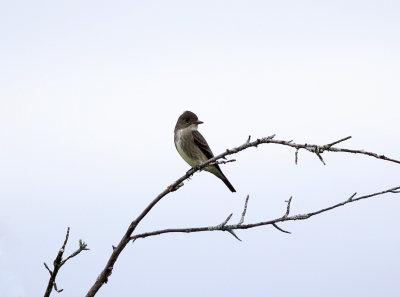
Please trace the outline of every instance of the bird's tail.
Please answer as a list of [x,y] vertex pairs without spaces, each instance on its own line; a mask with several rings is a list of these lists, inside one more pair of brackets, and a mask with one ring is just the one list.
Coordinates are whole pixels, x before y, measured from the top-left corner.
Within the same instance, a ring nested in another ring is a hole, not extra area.
[[230,190],[232,192],[236,192],[235,188],[232,185],[226,177],[221,170],[218,165],[214,165],[216,166],[210,166],[205,168],[205,170],[206,170],[213,174],[222,180],[225,184]]
[[227,178],[224,176],[225,177],[220,179],[225,183],[225,184],[231,191],[232,192],[236,192],[235,188],[234,188]]

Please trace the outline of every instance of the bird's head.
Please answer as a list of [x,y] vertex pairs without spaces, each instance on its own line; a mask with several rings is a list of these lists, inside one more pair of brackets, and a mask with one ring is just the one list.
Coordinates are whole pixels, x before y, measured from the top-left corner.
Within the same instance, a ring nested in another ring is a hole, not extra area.
[[185,111],[178,119],[178,120],[175,127],[175,131],[177,130],[184,129],[189,127],[193,127],[193,129],[197,129],[197,127],[198,125],[204,123],[201,121],[199,121],[197,115],[190,111]]

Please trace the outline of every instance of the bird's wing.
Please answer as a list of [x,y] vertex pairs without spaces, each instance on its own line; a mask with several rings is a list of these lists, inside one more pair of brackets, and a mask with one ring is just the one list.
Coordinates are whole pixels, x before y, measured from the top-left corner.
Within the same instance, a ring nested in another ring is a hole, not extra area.
[[201,134],[201,133],[196,130],[195,129],[192,133],[194,140],[194,142],[198,145],[201,150],[206,156],[209,159],[213,157],[215,157],[214,156],[209,146],[204,138]]

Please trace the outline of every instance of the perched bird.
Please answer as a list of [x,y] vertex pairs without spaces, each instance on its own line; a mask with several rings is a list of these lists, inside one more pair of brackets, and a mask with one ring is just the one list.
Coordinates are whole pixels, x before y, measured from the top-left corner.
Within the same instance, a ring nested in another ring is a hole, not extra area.
[[[192,167],[194,167],[199,164],[206,161],[214,156],[206,141],[197,129],[199,124],[203,124],[193,112],[186,111],[178,118],[174,131],[174,141],[177,150],[183,159]],[[232,192],[237,192],[222,172],[218,164],[214,165],[208,166],[203,169],[213,174],[222,180],[225,184]]]

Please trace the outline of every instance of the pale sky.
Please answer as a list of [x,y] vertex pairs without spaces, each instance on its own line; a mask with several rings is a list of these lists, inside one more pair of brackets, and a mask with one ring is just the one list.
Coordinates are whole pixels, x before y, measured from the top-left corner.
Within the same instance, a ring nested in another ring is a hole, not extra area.
[[[195,112],[204,123],[199,129],[216,154],[245,142],[249,134],[255,138],[276,134],[276,138],[301,143],[325,144],[350,135],[352,139],[339,147],[362,149],[400,159],[399,129],[400,125],[400,1],[33,1],[9,1],[0,4],[0,142],[0,198],[0,297],[43,296],[49,276],[42,262],[52,263],[64,239],[66,227],[72,227],[66,255],[76,250],[80,238],[87,242],[90,250],[67,263],[60,272],[57,281],[64,297],[85,296],[130,223],[155,196],[189,169],[173,147],[173,130],[178,117],[185,109]],[[127,246],[115,266],[112,277],[96,296],[208,296],[309,296],[313,297],[398,296],[400,276],[399,195],[387,195],[340,208],[305,221],[281,224],[291,235],[282,233],[270,226],[237,232],[242,242],[225,233],[170,234],[139,240]],[[233,211],[232,223],[239,220],[246,195],[250,195],[246,223],[281,217],[286,209],[285,200],[293,195],[292,214],[309,212],[346,200],[352,193],[369,194],[400,185],[400,165],[364,156],[324,153],[326,167],[313,155],[300,150],[298,166],[294,165],[294,150],[274,145],[265,145],[234,156],[236,162],[223,165],[222,169],[238,192],[232,194],[220,180],[205,172],[198,173],[178,191],[164,198],[143,221],[137,232],[176,227],[193,227],[219,224]]]

